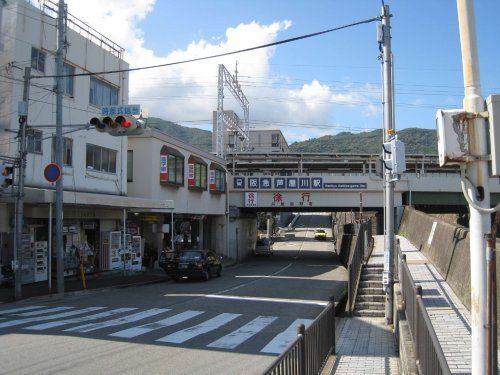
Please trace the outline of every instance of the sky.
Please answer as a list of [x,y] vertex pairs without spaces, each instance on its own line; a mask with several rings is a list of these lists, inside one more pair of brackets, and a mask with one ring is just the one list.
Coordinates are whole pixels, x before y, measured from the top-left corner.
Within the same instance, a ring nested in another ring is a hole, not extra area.
[[[238,80],[250,104],[250,127],[280,127],[290,143],[344,131],[359,132],[382,128],[381,66],[374,22],[283,45],[211,60],[130,73],[130,104],[140,104],[147,114],[187,126],[211,130],[212,111],[217,110],[217,80],[218,64],[224,64],[233,75],[238,62]],[[165,63],[233,51],[327,29],[375,17],[381,13],[381,2],[376,0],[266,0],[188,0],[178,1],[156,0],[67,0],[68,10],[125,48],[125,59],[133,67]],[[386,0],[392,14],[392,47],[394,59],[395,109],[396,129],[414,127],[434,129],[436,109],[462,108],[463,92],[462,66],[456,4],[455,0]],[[500,0],[475,0],[475,9],[482,91],[484,97],[493,93],[500,93],[500,21]],[[226,88],[223,109],[234,110],[242,117],[242,110]]]

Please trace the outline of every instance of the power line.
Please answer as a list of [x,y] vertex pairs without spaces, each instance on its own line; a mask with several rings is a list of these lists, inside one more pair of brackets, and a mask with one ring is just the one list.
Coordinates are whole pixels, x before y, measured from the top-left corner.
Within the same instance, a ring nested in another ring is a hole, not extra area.
[[352,27],[377,21],[381,19],[379,16],[373,18],[348,24],[330,29],[308,34],[286,39],[266,44],[229,52],[185,60],[174,62],[141,67],[98,72],[80,73],[69,75],[33,76],[30,78],[47,78],[68,77],[85,76],[100,75],[136,71],[156,68],[177,65],[193,62],[206,60],[236,54],[279,45],[317,36],[328,33]]

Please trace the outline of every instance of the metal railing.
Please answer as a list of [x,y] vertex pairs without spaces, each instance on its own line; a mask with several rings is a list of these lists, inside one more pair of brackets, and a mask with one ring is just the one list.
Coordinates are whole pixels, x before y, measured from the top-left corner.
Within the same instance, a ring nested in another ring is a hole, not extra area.
[[265,370],[264,374],[269,375],[307,375],[320,374],[329,356],[335,353],[335,305],[334,300],[332,297],[329,303],[326,307],[307,329],[301,323],[297,328],[297,337],[279,357]]
[[397,248],[397,266],[395,274],[398,274],[404,306],[405,313],[412,336],[417,364],[420,374],[440,374],[447,375],[451,374],[449,367],[427,311],[422,300],[422,290],[421,286],[415,284],[412,277],[406,261],[406,255],[401,252],[399,241],[397,241],[396,250]]
[[354,306],[362,270],[363,265],[368,259],[371,253],[372,239],[372,230],[371,219],[360,223],[357,232],[355,246],[349,257],[347,268],[348,274],[348,296],[346,310],[350,313],[354,311]]

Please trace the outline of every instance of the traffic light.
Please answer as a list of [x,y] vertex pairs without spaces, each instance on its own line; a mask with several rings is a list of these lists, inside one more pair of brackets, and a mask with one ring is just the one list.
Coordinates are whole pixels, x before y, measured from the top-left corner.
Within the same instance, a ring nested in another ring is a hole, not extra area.
[[145,123],[144,119],[131,116],[126,116],[120,115],[114,118],[108,116],[104,117],[95,117],[90,120],[90,124],[94,126],[97,131],[102,132],[106,132],[114,136],[120,136],[137,135],[143,133],[145,127]]
[[11,165],[0,164],[0,183],[1,183],[0,187],[2,188],[6,188],[13,185],[13,173],[14,167]]

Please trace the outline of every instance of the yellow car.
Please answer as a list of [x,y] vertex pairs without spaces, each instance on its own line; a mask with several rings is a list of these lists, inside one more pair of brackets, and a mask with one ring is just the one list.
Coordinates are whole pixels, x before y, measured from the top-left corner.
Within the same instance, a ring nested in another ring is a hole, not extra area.
[[314,234],[314,238],[317,240],[326,240],[327,236],[326,231],[323,229],[317,229]]

